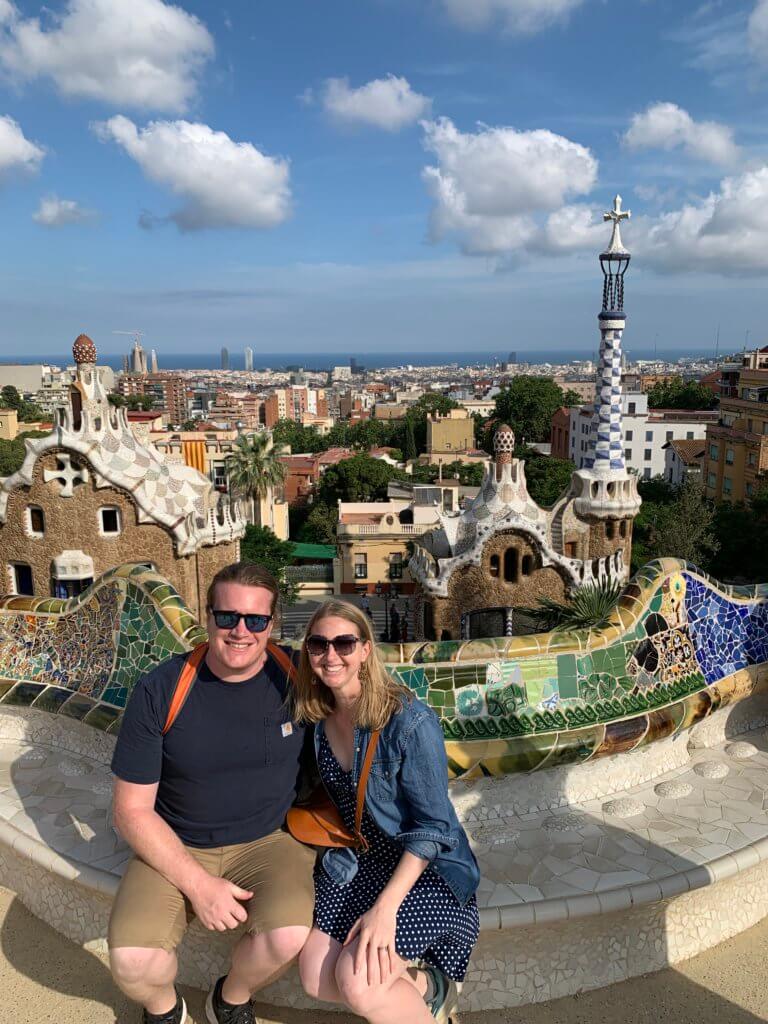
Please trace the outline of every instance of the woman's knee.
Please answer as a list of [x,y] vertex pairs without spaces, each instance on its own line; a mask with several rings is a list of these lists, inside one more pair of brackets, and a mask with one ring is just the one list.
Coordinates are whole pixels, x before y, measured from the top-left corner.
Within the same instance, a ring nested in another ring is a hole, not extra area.
[[368,984],[366,969],[355,974],[352,957],[343,954],[337,963],[335,973],[335,980],[343,1000],[351,1010],[361,1016],[367,1016],[369,1012],[381,1003],[384,997],[384,992],[380,986]]
[[299,954],[298,966],[299,974],[302,986],[306,994],[316,1000],[332,1002],[338,998],[338,992],[330,991],[335,987],[332,982],[332,972],[330,985],[324,981],[324,958],[316,951],[306,948]]
[[166,983],[175,976],[176,960],[174,952],[156,948],[118,947],[110,950],[110,966],[112,974],[118,984],[128,986],[139,984],[158,985]]

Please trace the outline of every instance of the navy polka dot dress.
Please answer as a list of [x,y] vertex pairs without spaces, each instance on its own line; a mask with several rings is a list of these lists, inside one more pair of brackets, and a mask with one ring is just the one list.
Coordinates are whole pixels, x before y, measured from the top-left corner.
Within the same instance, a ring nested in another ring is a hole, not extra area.
[[[432,868],[427,868],[406,896],[397,913],[395,950],[405,961],[421,960],[436,967],[451,979],[462,981],[466,973],[471,952],[479,934],[479,915],[475,896],[462,908],[445,882]],[[354,879],[345,885],[338,885],[328,877],[319,861],[315,871],[315,924],[322,931],[342,944],[356,920],[371,907],[391,877],[402,855],[402,847],[378,828],[369,813],[365,809],[361,829],[370,847],[367,853],[359,855],[359,869]],[[324,732],[321,730],[318,765],[322,780],[339,810],[347,828],[354,829],[356,792],[351,773],[343,770],[334,756]]]

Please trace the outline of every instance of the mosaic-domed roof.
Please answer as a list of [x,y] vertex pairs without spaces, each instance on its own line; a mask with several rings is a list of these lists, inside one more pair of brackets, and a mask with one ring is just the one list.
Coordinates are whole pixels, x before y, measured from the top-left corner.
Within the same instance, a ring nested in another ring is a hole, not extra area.
[[72,351],[75,362],[79,365],[83,363],[95,363],[97,358],[97,352],[96,347],[92,339],[85,334],[80,334],[74,342]]
[[514,432],[508,424],[501,424],[494,435],[493,441],[495,453],[510,453],[514,451],[516,441]]

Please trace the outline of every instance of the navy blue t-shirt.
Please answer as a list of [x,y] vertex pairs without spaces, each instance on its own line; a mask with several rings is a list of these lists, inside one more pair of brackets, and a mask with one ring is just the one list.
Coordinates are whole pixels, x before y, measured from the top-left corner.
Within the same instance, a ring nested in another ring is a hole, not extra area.
[[112,772],[129,783],[148,784],[159,782],[155,809],[186,845],[203,848],[251,842],[280,828],[296,796],[305,728],[292,722],[285,700],[287,681],[279,666],[269,656],[262,671],[248,680],[230,684],[221,680],[203,665],[182,709],[166,736],[161,735],[185,656],[177,654],[138,681],[126,707],[112,761]]

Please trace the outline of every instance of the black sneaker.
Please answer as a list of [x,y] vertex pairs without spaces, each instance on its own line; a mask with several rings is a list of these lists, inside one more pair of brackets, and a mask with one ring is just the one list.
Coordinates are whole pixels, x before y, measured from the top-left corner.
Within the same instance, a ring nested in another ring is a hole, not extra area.
[[182,996],[177,991],[177,1002],[173,1009],[164,1014],[151,1014],[145,1009],[143,1013],[142,1024],[184,1024],[187,1020],[187,1010],[185,1002]]
[[231,1004],[224,1001],[221,994],[225,976],[218,979],[210,991],[206,1003],[206,1014],[209,1024],[259,1024],[253,1013],[251,1001],[241,1004]]

